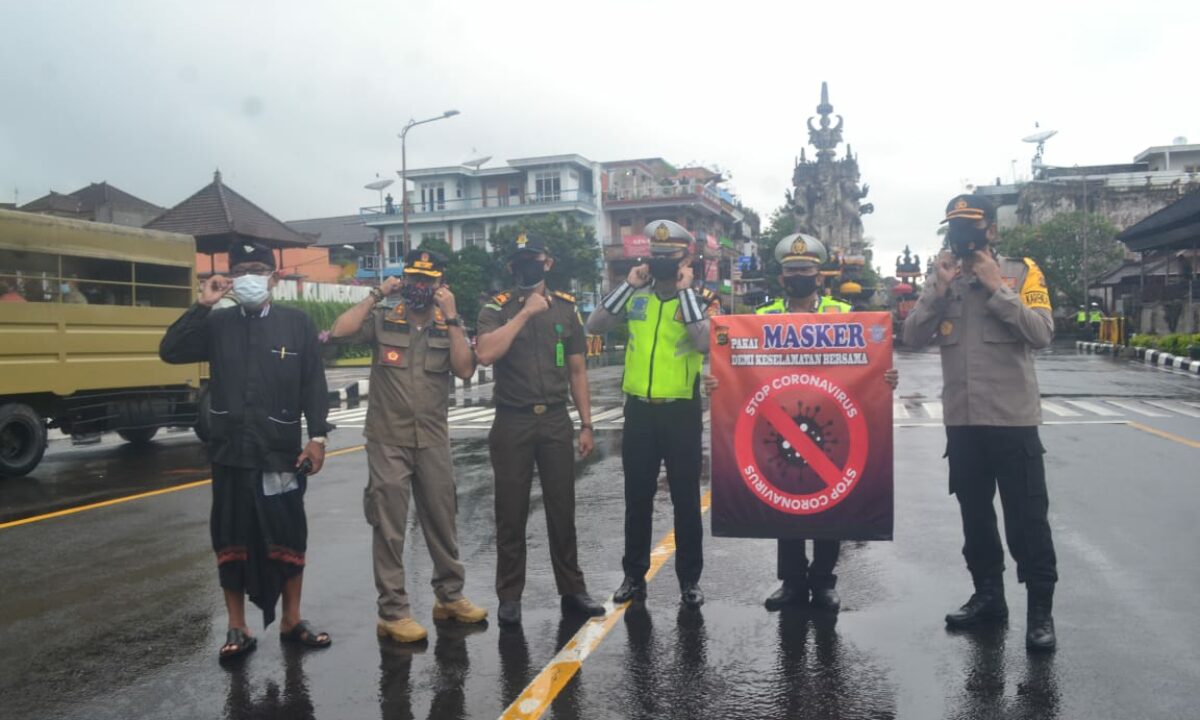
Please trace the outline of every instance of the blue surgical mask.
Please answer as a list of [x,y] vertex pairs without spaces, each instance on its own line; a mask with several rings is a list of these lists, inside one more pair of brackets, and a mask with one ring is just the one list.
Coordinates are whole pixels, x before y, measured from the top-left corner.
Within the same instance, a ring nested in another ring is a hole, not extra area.
[[254,309],[263,305],[270,299],[269,276],[249,274],[233,278],[233,291],[241,305]]

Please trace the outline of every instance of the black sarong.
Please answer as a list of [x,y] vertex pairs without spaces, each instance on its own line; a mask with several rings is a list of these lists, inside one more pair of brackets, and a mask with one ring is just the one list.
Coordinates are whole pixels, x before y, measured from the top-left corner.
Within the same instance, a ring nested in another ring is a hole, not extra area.
[[213,548],[216,554],[221,588],[247,594],[252,602],[262,610],[265,628],[275,619],[275,608],[285,582],[304,571],[307,531],[303,499],[307,480],[301,479],[297,489],[273,495],[264,495],[262,470],[214,464],[212,482],[213,499],[210,523]]

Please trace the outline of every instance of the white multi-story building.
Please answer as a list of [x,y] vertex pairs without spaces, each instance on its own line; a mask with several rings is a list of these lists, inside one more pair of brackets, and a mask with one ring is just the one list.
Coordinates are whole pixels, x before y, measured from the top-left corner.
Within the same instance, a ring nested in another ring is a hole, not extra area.
[[[487,247],[486,243],[500,227],[513,224],[523,217],[554,213],[573,217],[582,224],[594,227],[598,237],[604,237],[605,228],[598,188],[602,170],[599,164],[576,154],[510,159],[505,166],[487,168],[469,165],[408,170],[408,233],[411,246],[417,247],[427,240],[444,240],[456,251],[469,246]],[[364,224],[382,233],[387,251],[387,265],[399,265],[404,253],[402,211],[400,202],[390,199],[384,206],[364,207],[360,211]]]

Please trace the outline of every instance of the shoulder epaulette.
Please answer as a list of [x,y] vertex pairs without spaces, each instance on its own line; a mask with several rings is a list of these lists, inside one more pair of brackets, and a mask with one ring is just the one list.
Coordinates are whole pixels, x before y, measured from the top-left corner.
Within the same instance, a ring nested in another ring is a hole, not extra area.
[[492,303],[497,305],[502,306],[508,302],[511,296],[511,294],[507,292],[503,292],[495,295],[491,298]]
[[576,300],[574,296],[564,292],[555,290],[551,294],[559,298],[575,304]]

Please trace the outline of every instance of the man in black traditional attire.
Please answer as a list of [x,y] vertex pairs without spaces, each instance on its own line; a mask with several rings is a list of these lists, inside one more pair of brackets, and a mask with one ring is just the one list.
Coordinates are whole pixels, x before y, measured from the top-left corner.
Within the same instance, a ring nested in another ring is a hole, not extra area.
[[[324,461],[328,408],[327,387],[319,350],[317,329],[305,312],[270,304],[276,266],[271,249],[258,243],[236,241],[229,250],[230,279],[217,275],[202,284],[199,301],[168,329],[160,345],[160,356],[168,363],[210,362],[211,374],[209,385],[213,500],[210,529],[229,620],[227,639],[218,656],[223,660],[243,655],[257,647],[245,620],[245,594],[263,611],[264,629],[274,621],[276,603],[282,594],[281,639],[313,647],[328,647],[332,639],[300,618],[299,611],[307,536],[303,499],[308,475],[318,473]],[[222,309],[212,308],[230,291],[239,305]],[[301,413],[306,420],[310,441],[301,449]]]

